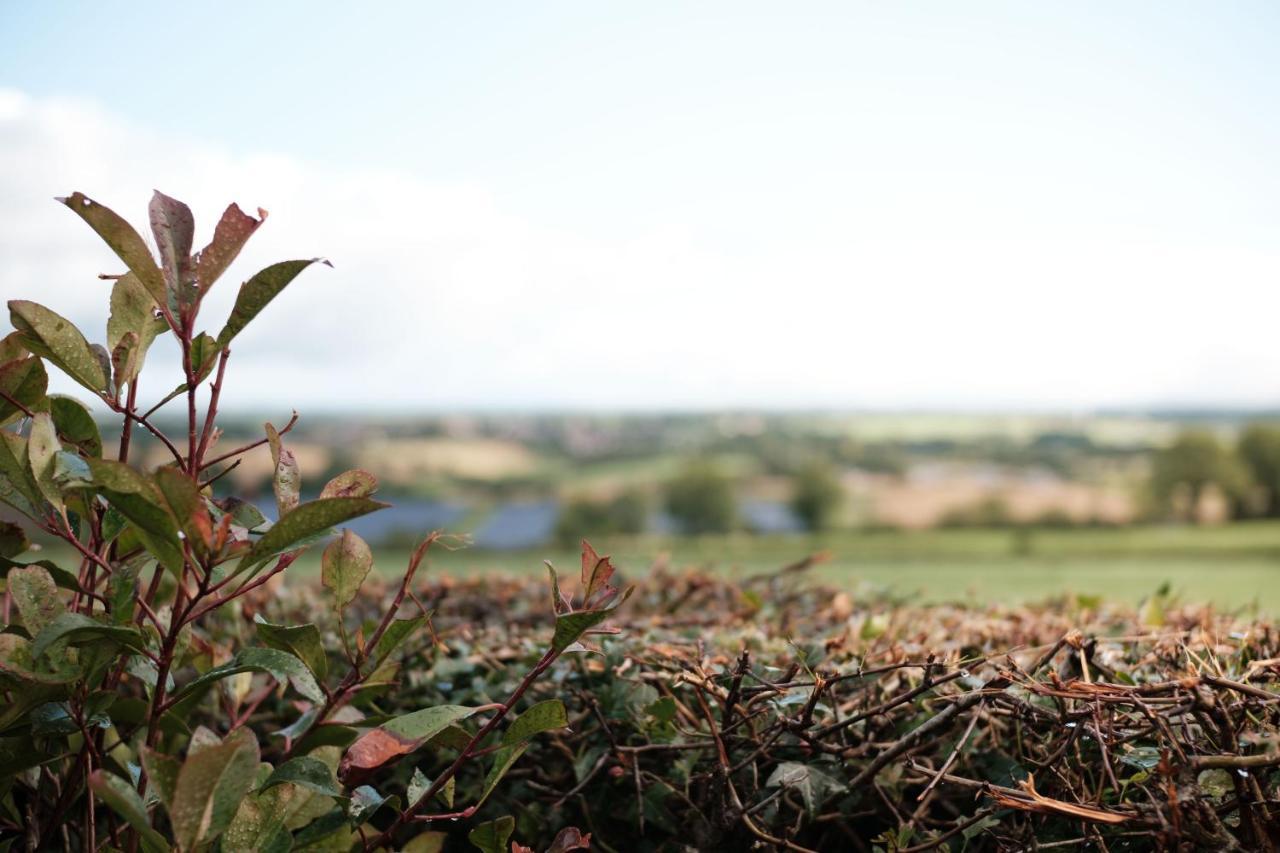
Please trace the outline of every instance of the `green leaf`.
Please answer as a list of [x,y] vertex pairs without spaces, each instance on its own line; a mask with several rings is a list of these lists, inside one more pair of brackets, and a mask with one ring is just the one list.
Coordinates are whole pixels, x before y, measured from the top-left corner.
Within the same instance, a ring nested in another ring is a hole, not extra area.
[[133,273],[123,276],[115,281],[110,298],[110,313],[107,325],[107,349],[111,353],[115,383],[119,388],[134,381],[142,370],[146,354],[155,338],[167,328],[167,322],[155,315],[156,301]]
[[514,720],[503,735],[502,744],[507,745],[523,742],[540,733],[557,729],[567,728],[569,724],[566,710],[562,701],[558,699],[550,699],[538,703],[532,706]]
[[5,396],[0,396],[0,424],[5,423],[15,416],[23,414],[21,409],[9,400],[9,397],[30,409],[34,409],[44,397],[47,390],[48,377],[41,360],[35,357],[26,357],[0,364],[0,390]]
[[430,614],[420,614],[411,618],[400,620],[393,620],[375,645],[363,669],[366,675],[370,674],[377,670],[387,659],[404,641],[415,633],[427,620]]
[[266,622],[260,615],[255,615],[255,622],[259,637],[266,646],[293,654],[306,664],[318,681],[323,681],[327,673],[327,659],[322,643],[320,632],[316,625],[311,623],[295,626],[278,625]]
[[170,849],[162,835],[151,827],[145,806],[134,787],[122,778],[98,769],[89,776],[89,786],[95,795],[129,823],[140,835],[144,851],[164,851]]
[[[29,714],[32,735],[39,737],[64,736],[81,732],[81,727],[72,714],[69,703],[64,701],[46,703],[35,708]],[[102,712],[94,712],[87,715],[84,728],[108,728],[112,721]]]
[[69,197],[58,199],[88,223],[136,276],[159,305],[167,304],[163,277],[143,239],[124,219],[109,209],[91,200],[78,191]]
[[481,794],[476,803],[476,808],[483,804],[501,780],[528,748],[528,742],[503,747],[495,751],[492,765],[484,781]]
[[227,207],[217,225],[211,242],[197,254],[195,261],[196,277],[201,294],[207,293],[210,288],[235,259],[249,238],[265,220],[267,214],[259,208],[258,220],[244,213],[234,202]]
[[562,651],[578,640],[584,633],[602,622],[631,595],[634,587],[629,587],[615,602],[605,608],[564,613],[557,616],[552,645],[556,651]]
[[206,553],[212,544],[213,528],[212,518],[194,480],[174,467],[163,467],[156,470],[153,476],[160,496],[180,533],[202,553]]
[[473,708],[455,705],[444,705],[425,709],[397,717],[366,733],[350,746],[340,762],[338,773],[340,778],[347,780],[351,774],[376,769],[397,757],[411,752],[458,721],[475,713]]
[[35,635],[31,648],[32,657],[37,660],[51,647],[60,642],[76,645],[91,641],[108,641],[139,651],[146,651],[146,639],[136,628],[129,626],[104,624],[85,614],[68,612],[58,615]]
[[125,464],[109,460],[88,460],[94,482],[100,487],[103,495],[134,527],[143,543],[175,577],[180,577],[185,559],[178,535],[177,525],[166,506],[156,485],[142,474]]
[[472,845],[484,853],[506,853],[508,842],[515,829],[515,818],[509,815],[479,824],[469,832],[468,839]]
[[66,318],[37,303],[23,300],[13,300],[8,303],[11,321],[14,327],[23,333],[23,342],[34,354],[44,357],[77,382],[95,393],[107,393],[110,383],[100,361],[81,332]]
[[102,457],[102,440],[97,423],[87,408],[74,398],[63,395],[51,395],[47,398],[49,403],[49,411],[61,442],[64,446],[70,444],[87,456]]
[[361,825],[385,804],[397,802],[398,798],[394,797],[384,797],[372,787],[365,785],[355,789],[348,804],[348,819],[351,825],[357,827]]
[[178,758],[170,756],[144,746],[141,750],[140,756],[143,769],[146,771],[150,787],[167,810],[172,807],[173,798],[182,764]]
[[259,757],[258,746],[251,731],[242,727],[218,745],[208,747],[188,756],[178,775],[169,812],[175,840],[181,850],[194,850],[198,845],[213,840],[224,830],[236,813],[242,800],[254,786]]
[[212,669],[181,688],[175,696],[175,700],[187,697],[221,679],[244,672],[262,672],[270,674],[282,683],[289,683],[303,696],[315,702],[324,702],[325,696],[311,672],[304,663],[292,654],[277,649],[252,647],[240,650],[230,662]]
[[[7,577],[8,590],[27,630],[33,636],[39,634],[43,629],[65,613],[65,606],[58,595],[55,583],[50,573],[43,566],[34,565],[23,568],[10,570]],[[33,652],[32,657],[38,659],[39,655]]]
[[265,791],[276,785],[292,783],[318,793],[340,798],[344,796],[334,777],[333,771],[322,761],[312,756],[301,756],[286,761],[273,771],[258,791]]
[[5,430],[0,430],[0,499],[32,518],[40,516],[38,508],[43,503],[38,486],[30,470],[28,443],[26,439]]
[[298,506],[301,488],[301,480],[299,467],[292,452],[283,447],[279,434],[271,423],[264,424],[273,463],[272,487],[277,503],[277,516],[282,517]]
[[277,263],[260,271],[242,285],[237,296],[232,312],[217,338],[219,348],[223,348],[259,314],[296,276],[310,265],[319,261],[328,265],[327,261],[317,258],[308,260],[296,260]]
[[108,583],[107,597],[109,610],[113,623],[120,625],[132,622],[137,593],[138,579],[144,560],[129,560],[131,561],[116,564]]
[[261,537],[239,563],[237,572],[259,564],[285,551],[306,538],[322,532],[341,522],[384,508],[387,504],[365,498],[333,498],[316,500],[301,504],[291,512],[279,519],[276,524]]
[[32,657],[28,640],[16,634],[8,633],[0,633],[0,672],[23,681],[44,684],[63,684],[76,680],[80,675],[79,670],[59,661],[56,669],[51,670],[38,668]]
[[322,584],[333,593],[336,608],[340,610],[346,607],[356,596],[372,565],[373,555],[367,543],[350,529],[344,529],[341,537],[328,545],[322,555]]
[[149,207],[150,222],[160,256],[162,273],[168,290],[183,305],[191,304],[195,298],[194,275],[191,255],[194,231],[194,218],[188,205],[154,190]]
[[63,506],[61,491],[54,480],[54,460],[61,448],[51,416],[45,412],[38,412],[32,420],[28,442],[28,457],[31,474],[42,496],[58,509]]

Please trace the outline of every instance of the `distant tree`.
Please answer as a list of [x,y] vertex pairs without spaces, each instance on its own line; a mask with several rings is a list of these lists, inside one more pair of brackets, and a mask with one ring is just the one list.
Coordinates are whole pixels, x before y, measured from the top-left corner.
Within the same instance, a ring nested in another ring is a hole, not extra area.
[[709,462],[696,461],[689,464],[681,474],[667,484],[666,493],[666,508],[680,526],[683,533],[696,534],[726,532],[734,528],[737,518],[737,508],[730,481],[717,465]]
[[601,500],[581,496],[566,501],[557,519],[555,537],[558,542],[567,547],[575,546],[582,538],[594,538],[607,535],[633,535],[645,532],[648,520],[649,502],[644,493],[638,490],[628,490],[611,499]]
[[1188,430],[1179,435],[1172,445],[1157,452],[1153,464],[1151,484],[1153,495],[1161,509],[1191,521],[1195,520],[1203,498],[1211,487],[1217,487],[1234,510],[1242,504],[1247,492],[1248,472],[1238,457],[1212,434],[1202,430]]
[[803,466],[793,477],[791,507],[809,531],[820,531],[830,528],[844,499],[844,490],[829,464],[813,462]]
[[1280,427],[1272,425],[1252,424],[1243,431],[1237,446],[1237,454],[1246,468],[1253,483],[1262,493],[1261,510],[1268,517],[1280,517]]

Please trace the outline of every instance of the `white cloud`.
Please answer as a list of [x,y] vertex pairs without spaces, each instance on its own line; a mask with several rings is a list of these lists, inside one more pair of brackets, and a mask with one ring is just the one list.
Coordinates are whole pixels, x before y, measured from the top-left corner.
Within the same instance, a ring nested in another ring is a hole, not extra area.
[[[426,407],[702,407],[728,405],[1071,407],[1159,402],[1274,403],[1280,351],[1272,342],[1280,252],[1079,228],[1049,232],[1022,225],[1014,213],[971,210],[972,199],[938,196],[936,206],[890,210],[893,186],[868,187],[869,202],[839,209],[772,208],[770,197],[758,198],[760,229],[730,239],[693,220],[623,239],[609,239],[516,216],[502,205],[499,186],[429,183],[409,173],[302,162],[278,155],[236,156],[203,141],[166,136],[121,121],[90,103],[0,91],[0,288],[6,298],[34,298],[71,317],[93,338],[102,339],[108,289],[94,274],[121,266],[84,225],[51,199],[80,189],[142,226],[152,186],[188,202],[196,212],[199,243],[228,201],[267,208],[272,216],[207,304],[205,324],[216,329],[229,309],[237,282],[274,259],[324,255],[336,268],[309,270],[237,341],[228,386],[228,405],[327,408],[369,403],[405,410]],[[177,379],[173,374],[144,390],[144,397],[168,390]]]

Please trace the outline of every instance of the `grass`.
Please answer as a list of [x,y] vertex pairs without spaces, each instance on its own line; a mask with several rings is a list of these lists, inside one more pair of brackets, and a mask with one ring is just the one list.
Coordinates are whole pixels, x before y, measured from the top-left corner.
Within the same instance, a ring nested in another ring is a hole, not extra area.
[[[699,566],[741,576],[774,570],[816,552],[826,551],[831,557],[812,571],[813,577],[855,593],[866,584],[886,588],[917,603],[960,601],[1017,603],[1063,594],[1101,596],[1136,604],[1166,583],[1183,601],[1206,602],[1229,608],[1257,605],[1266,613],[1280,613],[1280,522],[1251,522],[1211,528],[1165,527],[1038,531],[965,530],[841,532],[818,537],[732,535],[677,539],[639,538],[595,543],[612,554],[624,572],[643,572],[658,559],[678,566]],[[550,546],[530,551],[433,550],[428,569],[462,575],[488,571],[543,572],[542,560],[549,559],[565,572],[577,569],[574,550]],[[375,548],[376,565],[391,573],[405,564],[406,551]],[[306,554],[291,571],[296,576],[318,574],[319,552]]]

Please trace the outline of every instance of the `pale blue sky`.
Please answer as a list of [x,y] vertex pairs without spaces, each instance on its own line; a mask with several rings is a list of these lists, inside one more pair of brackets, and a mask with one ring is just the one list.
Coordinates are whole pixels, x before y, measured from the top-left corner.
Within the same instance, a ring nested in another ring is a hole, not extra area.
[[[0,140],[22,142],[0,168],[6,218],[30,223],[38,199],[82,187],[140,222],[150,184],[191,198],[206,225],[228,199],[269,208],[283,227],[262,257],[323,252],[336,260],[334,279],[293,300],[309,340],[337,334],[346,315],[316,319],[357,285],[385,316],[415,317],[428,340],[396,355],[429,355],[431,382],[412,371],[342,373],[357,398],[397,391],[408,406],[761,406],[1070,408],[1161,403],[1272,405],[1280,400],[1280,349],[1272,339],[1280,264],[1279,7],[1268,3],[678,3],[340,4],[0,4],[0,89],[9,90],[8,113],[0,109]],[[334,372],[321,351],[282,367],[303,402],[329,403]],[[4,291],[35,281],[37,260],[6,264],[0,255]],[[280,358],[269,330],[246,342],[246,361]],[[364,333],[368,358],[394,354],[370,319]],[[334,222],[371,208],[381,209],[362,229]],[[609,343],[584,355],[582,328]],[[245,405],[275,398],[267,388],[243,392]],[[87,236],[56,217],[69,243]],[[66,313],[94,316],[77,302]]]

